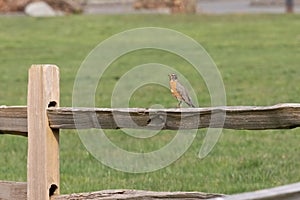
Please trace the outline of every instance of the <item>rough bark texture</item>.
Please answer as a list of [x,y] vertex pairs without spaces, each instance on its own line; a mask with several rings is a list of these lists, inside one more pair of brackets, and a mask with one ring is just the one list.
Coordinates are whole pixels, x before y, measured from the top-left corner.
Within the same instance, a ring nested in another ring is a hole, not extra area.
[[[167,109],[124,108],[73,108],[69,107],[65,108],[52,108],[47,110],[50,127],[57,129],[86,129],[91,128],[114,129],[125,128],[157,130],[164,129],[172,130],[183,129],[217,128],[255,130],[278,129],[288,129],[300,127],[300,104],[280,104],[273,106],[235,106],[221,107],[199,108]],[[26,136],[27,128],[27,107],[12,107],[2,106],[0,109],[0,134],[9,134],[22,135]],[[223,123],[222,114],[226,121]],[[217,118],[219,114],[222,118]]]
[[165,109],[124,108],[53,108],[48,110],[49,123],[52,128],[73,129],[101,128],[104,129],[116,129],[125,128],[158,130],[165,129],[171,130],[184,129],[217,128],[254,130],[277,129],[288,129],[300,126],[300,104],[280,104],[273,106],[234,106],[222,107],[200,108]]
[[55,196],[51,199],[56,200],[89,200],[93,199],[104,200],[140,200],[142,199],[147,200],[170,199],[174,199],[172,200],[179,199],[193,200],[200,199],[210,199],[220,197],[224,197],[224,195],[218,194],[210,194],[198,192],[156,192],[152,191],[132,190],[104,190],[104,191],[75,194],[72,194]]

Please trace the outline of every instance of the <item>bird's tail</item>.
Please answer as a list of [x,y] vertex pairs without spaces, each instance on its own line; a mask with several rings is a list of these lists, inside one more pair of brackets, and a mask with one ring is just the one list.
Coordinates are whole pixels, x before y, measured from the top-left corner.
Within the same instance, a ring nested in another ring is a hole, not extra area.
[[192,102],[191,100],[188,104],[189,106],[195,108],[196,107]]

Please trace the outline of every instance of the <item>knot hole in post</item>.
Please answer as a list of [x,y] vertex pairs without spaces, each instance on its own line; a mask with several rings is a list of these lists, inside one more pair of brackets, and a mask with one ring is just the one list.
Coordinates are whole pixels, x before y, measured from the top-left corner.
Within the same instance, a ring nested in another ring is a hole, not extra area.
[[58,188],[59,187],[55,184],[51,184],[50,188],[49,189],[49,197],[50,197],[55,194],[55,192]]
[[48,105],[48,108],[55,107],[57,106],[57,103],[54,101],[50,101]]

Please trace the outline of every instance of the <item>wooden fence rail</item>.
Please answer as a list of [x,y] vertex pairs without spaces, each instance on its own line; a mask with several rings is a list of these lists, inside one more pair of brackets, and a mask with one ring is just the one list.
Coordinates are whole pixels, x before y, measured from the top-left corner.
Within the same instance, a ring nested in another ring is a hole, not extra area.
[[12,134],[19,135],[27,136],[27,130],[28,132],[27,125],[27,107],[25,106],[13,106],[9,107],[5,106],[0,106],[0,133]]
[[[29,71],[28,96],[28,106],[0,106],[0,134],[9,134],[20,135],[28,137],[27,183],[20,183],[4,181],[0,181],[0,199],[26,199],[30,200],[67,199],[209,199],[218,197],[220,199],[254,199],[258,200],[274,198],[281,199],[300,199],[300,183],[280,187],[262,191],[232,196],[226,196],[218,194],[206,194],[198,192],[179,192],[175,193],[126,190],[105,191],[67,195],[59,195],[60,186],[59,179],[59,129],[88,129],[92,128],[111,129],[129,128],[136,129],[159,129],[166,130],[212,128],[241,129],[254,130],[277,129],[290,129],[300,126],[300,104],[280,104],[272,106],[234,106],[203,108],[159,109],[129,108],[79,108],[59,107],[59,71],[57,67],[52,65],[33,65]],[[222,114],[225,118],[224,122],[216,120],[215,116]]]
[[[58,129],[87,129],[91,128],[112,129],[128,128],[137,129],[163,129],[176,130],[180,127],[185,129],[216,128],[234,129],[255,130],[278,129],[290,129],[300,126],[300,104],[280,104],[272,106],[236,106],[218,107],[202,108],[162,109],[126,108],[73,108],[69,107],[51,108],[46,109],[49,122],[51,128]],[[27,106],[13,107],[2,106],[0,109],[0,131],[12,134],[27,135]],[[224,125],[216,121],[211,121],[212,116],[219,113],[226,113]],[[74,118],[80,118],[80,121]]]
[[[268,189],[259,190],[254,192],[249,192],[238,194],[231,195],[213,194],[198,192],[156,192],[152,191],[130,190],[123,189],[115,190],[107,190],[74,194],[55,195],[50,199],[54,200],[89,200],[93,199],[102,200],[134,200],[145,199],[149,200],[166,199],[175,199],[177,200],[182,199],[191,200],[200,199],[223,200],[299,200],[300,190],[300,183],[295,183],[287,185],[276,187]],[[27,193],[27,183],[23,182],[0,181],[0,199],[7,200],[15,200],[26,199]]]

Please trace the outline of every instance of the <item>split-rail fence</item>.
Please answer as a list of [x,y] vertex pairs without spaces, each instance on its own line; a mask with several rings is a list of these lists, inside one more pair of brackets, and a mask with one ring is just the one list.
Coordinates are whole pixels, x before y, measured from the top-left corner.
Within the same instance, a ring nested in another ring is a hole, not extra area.
[[[54,65],[33,65],[29,71],[27,106],[0,106],[0,134],[7,134],[20,135],[28,137],[27,182],[0,181],[0,199],[7,200],[15,199],[44,200],[53,199],[57,200],[76,199],[197,199],[240,200],[253,199],[257,200],[280,199],[291,200],[300,198],[300,183],[293,184],[257,191],[233,195],[211,194],[196,192],[159,192],[135,190],[108,190],[76,194],[68,194],[60,195],[59,166],[59,129],[87,129],[92,128],[111,129],[148,127],[150,129],[164,129],[175,130],[179,128],[191,129],[210,128],[242,129],[249,130],[282,129],[288,129],[300,127],[300,104],[280,104],[273,106],[236,106],[184,109],[155,109],[133,108],[76,108],[59,106],[59,68]],[[226,115],[224,124],[212,119],[212,116],[221,112]],[[150,123],[154,116],[164,120],[160,123]],[[80,116],[80,120],[76,125],[74,116]],[[114,116],[121,120],[115,121]],[[100,123],[93,123],[96,119]]]

